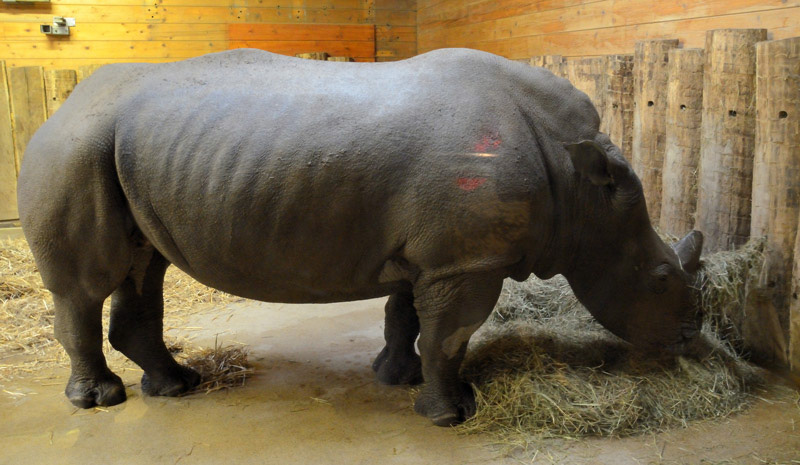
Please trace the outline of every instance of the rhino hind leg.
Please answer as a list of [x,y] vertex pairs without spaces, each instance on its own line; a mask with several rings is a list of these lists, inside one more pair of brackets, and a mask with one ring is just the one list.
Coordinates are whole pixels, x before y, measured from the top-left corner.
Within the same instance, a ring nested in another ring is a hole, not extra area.
[[476,411],[475,397],[471,386],[459,379],[459,370],[465,354],[470,337],[488,317],[497,301],[502,287],[502,275],[495,273],[470,273],[423,285],[415,286],[415,304],[419,310],[420,328],[420,338],[419,343],[425,384],[414,405],[416,412],[427,417],[437,426],[451,426],[462,422],[474,415]]
[[108,368],[102,350],[102,301],[90,302],[54,293],[55,315],[55,335],[69,356],[71,363],[71,374],[64,393],[72,404],[81,408],[90,408],[96,406],[112,406],[126,401],[125,389],[121,379]]
[[128,357],[144,370],[141,382],[143,393],[153,396],[177,396],[190,390],[200,383],[200,376],[196,371],[178,364],[167,349],[163,339],[163,286],[164,276],[169,263],[161,254],[150,246],[146,245],[136,249],[132,268],[128,276],[112,295],[112,301],[109,331],[109,340],[113,347]]
[[422,382],[421,359],[413,347],[419,333],[419,320],[413,305],[413,293],[405,292],[392,295],[387,302],[385,309],[385,327],[384,332],[386,345],[376,358],[372,366],[376,372],[377,378],[381,383],[389,385],[414,385]]

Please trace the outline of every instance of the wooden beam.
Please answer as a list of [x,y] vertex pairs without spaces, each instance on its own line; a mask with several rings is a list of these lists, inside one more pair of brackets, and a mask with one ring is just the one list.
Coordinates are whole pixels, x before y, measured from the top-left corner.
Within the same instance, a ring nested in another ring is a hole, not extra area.
[[665,115],[667,104],[667,73],[668,52],[678,46],[678,39],[671,40],[651,40],[637,42],[634,55],[634,117],[632,148],[632,167],[641,180],[651,222],[658,224],[661,206],[661,187],[665,148]]
[[52,70],[46,71],[44,75],[45,81],[45,92],[47,108],[47,118],[51,117],[71,93],[77,83],[77,74],[75,70]]
[[693,229],[697,195],[696,174],[700,152],[704,59],[702,49],[691,48],[669,50],[666,118],[665,135],[666,139],[662,185],[661,213],[659,226],[662,232],[679,237]]
[[698,197],[696,221],[696,228],[705,233],[705,249],[709,252],[732,249],[745,243],[750,235],[750,223],[753,159],[755,147],[755,82],[756,62],[755,43],[767,39],[767,29],[723,29],[708,32],[706,39],[701,147],[698,176]]
[[744,330],[745,342],[763,358],[789,364],[795,371],[800,370],[800,319],[800,308],[796,293],[800,291],[800,262],[796,241],[800,216],[800,83],[800,38],[779,41],[761,42],[756,45],[757,65],[755,106],[755,152],[753,164],[752,210],[750,234],[755,237],[766,237],[765,262],[757,281],[748,288],[749,296]]
[[633,125],[633,55],[610,55],[603,58],[604,62],[603,92],[605,100],[600,129],[609,135],[612,141],[619,146],[624,157],[630,162],[631,158]]
[[23,157],[26,146],[35,132],[44,122],[47,114],[44,84],[44,75],[43,68],[39,66],[17,67],[8,69],[9,87],[11,106],[16,166],[18,173]]
[[9,92],[8,87],[7,70],[4,61],[0,61],[0,220],[12,220],[18,218],[16,193],[17,187],[17,165],[15,156]]
[[76,77],[77,83],[87,78],[92,74],[99,68],[108,63],[95,63],[79,66],[76,72]]
[[586,57],[581,59],[568,60],[566,65],[566,77],[575,87],[585,93],[592,101],[599,115],[602,117],[605,101],[605,94],[603,86],[604,72],[604,59],[601,57]]

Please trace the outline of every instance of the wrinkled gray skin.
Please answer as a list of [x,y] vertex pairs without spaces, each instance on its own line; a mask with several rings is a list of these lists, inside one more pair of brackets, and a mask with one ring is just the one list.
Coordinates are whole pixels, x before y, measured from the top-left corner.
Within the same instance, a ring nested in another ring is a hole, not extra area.
[[[678,350],[698,329],[689,284],[698,265],[702,236],[694,231],[672,251],[651,229],[639,181],[614,144],[598,130],[599,116],[586,96],[553,74],[477,51],[440,50],[400,62],[370,64],[306,61],[253,50],[238,50],[167,64],[118,64],[104,67],[79,85],[57,113],[35,134],[27,149],[19,180],[19,210],[24,231],[56,308],[55,334],[71,358],[72,372],[65,393],[76,406],[113,405],[125,400],[124,384],[107,368],[102,351],[101,306],[112,295],[109,342],[145,370],[141,385],[146,394],[175,396],[198,384],[198,374],[174,362],[162,340],[162,286],[165,269],[172,263],[204,284],[246,298],[277,302],[332,302],[391,296],[386,306],[386,346],[373,363],[379,380],[390,385],[426,381],[414,408],[440,426],[454,424],[475,413],[473,390],[457,376],[469,337],[491,313],[505,278],[566,276],[580,300],[609,330],[635,344],[658,350]],[[413,347],[419,333],[419,357]]]

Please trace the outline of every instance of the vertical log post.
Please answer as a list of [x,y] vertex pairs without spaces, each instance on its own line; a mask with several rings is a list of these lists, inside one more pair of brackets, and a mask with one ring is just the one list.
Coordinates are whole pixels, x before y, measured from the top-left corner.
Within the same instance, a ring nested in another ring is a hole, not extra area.
[[4,61],[0,61],[0,220],[11,220],[18,219],[16,190],[17,184],[17,172],[12,127],[11,109],[6,66]]
[[529,66],[542,67],[544,66],[544,56],[533,56],[535,57],[531,57],[528,61]]
[[327,52],[311,52],[307,53],[299,53],[294,56],[302,59],[319,60],[324,61],[328,59],[329,55]]
[[665,147],[665,114],[666,108],[668,51],[678,46],[678,39],[640,41],[636,43],[634,57],[634,118],[632,148],[632,167],[641,179],[650,219],[654,224],[658,224],[661,207],[661,186]]
[[709,31],[706,37],[703,107],[701,135],[701,151],[698,175],[698,200],[695,227],[706,234],[705,249],[709,252],[732,249],[747,242],[750,232],[750,223],[753,159],[755,144],[755,80],[756,62],[755,43],[766,39],[766,29],[728,29]]
[[566,77],[566,63],[564,59],[561,55],[548,55],[542,57],[542,66],[550,71],[557,76],[562,77]]
[[633,121],[633,55],[611,55],[603,57],[603,74],[601,90],[604,101],[600,130],[609,135],[612,141],[619,146],[626,159],[631,160],[631,152]]
[[18,173],[27,144],[35,132],[45,121],[47,114],[44,85],[44,75],[43,68],[39,66],[17,67],[9,68],[8,75],[12,117],[16,166]]
[[92,74],[99,68],[105,65],[101,64],[92,64],[88,65],[84,65],[79,67],[76,72],[77,76],[77,83],[87,78]]
[[674,49],[669,51],[665,137],[665,153],[662,183],[661,212],[659,226],[661,231],[676,236],[681,236],[693,228],[697,194],[696,189],[696,173],[700,152],[704,58],[702,49]]
[[793,370],[800,370],[800,302],[797,297],[800,287],[800,247],[797,243],[798,222],[800,218],[800,36],[785,40],[762,42],[756,45],[757,54],[755,153],[753,171],[751,236],[767,236],[766,261],[757,283],[751,287],[744,330],[745,341],[750,343],[752,351],[771,361],[788,362]]
[[45,82],[45,91],[47,106],[47,118],[51,117],[71,93],[77,83],[77,74],[75,70],[52,70],[45,72],[44,78]]
[[604,110],[603,73],[604,59],[601,57],[587,57],[568,61],[566,65],[566,71],[567,79],[578,89],[584,92],[592,101],[600,116],[602,117]]

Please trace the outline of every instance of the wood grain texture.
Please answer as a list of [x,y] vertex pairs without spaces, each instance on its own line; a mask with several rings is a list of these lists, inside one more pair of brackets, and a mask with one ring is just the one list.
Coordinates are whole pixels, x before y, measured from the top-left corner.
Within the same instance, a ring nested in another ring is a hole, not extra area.
[[612,141],[620,147],[623,156],[630,161],[632,148],[633,118],[633,55],[610,55],[603,58],[603,90],[604,102],[600,130],[608,134]]
[[305,59],[311,60],[326,61],[328,60],[329,54],[326,52],[311,52],[307,53],[299,53],[295,55],[295,57]]
[[418,4],[418,44],[419,52],[445,47],[470,47],[495,53],[514,59],[551,54],[558,54],[568,57],[592,56],[631,53],[637,41],[662,38],[680,39],[685,47],[704,47],[706,31],[711,29],[756,27],[769,28],[773,39],[800,36],[800,0],[708,0],[700,2],[680,2],[672,0],[545,0],[534,2],[519,0],[481,0],[466,2],[453,1],[433,2],[420,0]]
[[681,237],[693,228],[697,194],[696,175],[700,152],[704,60],[703,49],[673,49],[669,51],[665,137],[665,150],[662,189],[661,212],[659,226],[662,232]]
[[565,59],[560,55],[548,55],[542,57],[542,66],[550,71],[557,76],[567,78],[567,67]]
[[678,39],[642,41],[636,44],[634,56],[634,103],[632,149],[632,167],[641,179],[650,219],[654,224],[658,224],[661,210],[661,189],[666,137],[665,131],[667,98],[668,52],[678,46]]
[[35,132],[46,120],[47,114],[44,84],[44,72],[42,67],[39,66],[8,68],[8,76],[12,118],[12,125],[14,133],[14,145],[16,165],[18,172],[28,142]]
[[757,70],[756,76],[755,149],[753,171],[751,237],[766,237],[765,262],[757,281],[748,291],[753,297],[748,303],[748,318],[744,334],[750,337],[752,347],[766,359],[789,363],[794,370],[800,369],[800,303],[796,297],[800,289],[800,256],[796,242],[800,212],[800,37],[778,41],[761,42],[756,45]]
[[245,48],[254,48],[291,56],[310,53],[325,53],[338,56],[348,56],[360,61],[374,61],[376,52],[375,47],[375,25],[336,25],[290,24],[277,25],[273,24],[230,24],[228,49]]
[[[341,30],[343,26],[361,25],[379,27],[373,34],[372,55],[360,57],[358,61],[386,61],[408,58],[416,54],[416,0],[305,0],[301,2],[283,2],[276,0],[157,0],[146,2],[139,0],[54,0],[46,6],[20,4],[0,9],[0,57],[6,59],[8,66],[43,66],[47,69],[74,69],[87,64],[118,62],[158,62],[173,61],[229,49],[228,34],[229,26],[246,24],[275,25],[276,34],[244,38],[240,40],[267,41],[253,44],[259,48],[269,47],[288,55],[297,53],[319,51],[314,47],[321,39],[315,34],[287,39],[281,33],[281,26],[315,25],[323,29]],[[75,17],[77,22],[69,37],[45,36],[39,32],[39,24],[50,24],[53,16]],[[284,40],[295,41],[308,41],[312,48],[298,49],[301,43],[273,44]],[[345,46],[329,53],[353,55]],[[329,40],[346,41],[349,37],[345,36]],[[359,54],[365,54],[363,47],[358,49]]]
[[75,70],[47,70],[44,75],[46,104],[47,108],[47,118],[51,117],[71,93],[74,88],[77,84],[77,74]]
[[93,63],[79,66],[76,72],[77,83],[87,78],[99,68],[104,65],[109,63]]
[[575,87],[585,93],[591,99],[601,118],[603,114],[605,103],[604,74],[604,59],[601,57],[587,57],[567,61],[566,66],[566,77]]
[[6,67],[5,62],[0,60],[0,220],[12,220],[18,218],[16,189],[17,185],[17,172],[12,127],[10,100]]
[[698,175],[698,197],[696,219],[696,227],[706,234],[705,250],[710,251],[729,250],[745,243],[750,235],[750,220],[753,165],[753,156],[755,148],[755,80],[756,62],[755,43],[767,39],[766,29],[722,29],[708,32],[705,51],[704,91],[701,136],[701,151]]

